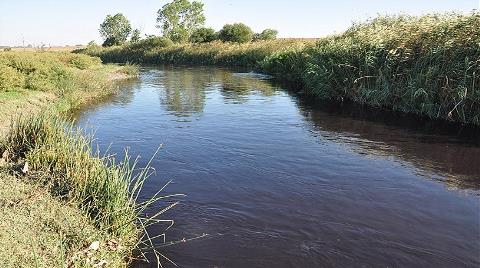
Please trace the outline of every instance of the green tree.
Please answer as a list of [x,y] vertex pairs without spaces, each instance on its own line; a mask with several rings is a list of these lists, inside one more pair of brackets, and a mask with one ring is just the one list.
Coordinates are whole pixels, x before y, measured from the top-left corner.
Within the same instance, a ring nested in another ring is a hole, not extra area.
[[214,29],[202,27],[195,30],[191,35],[189,39],[190,42],[195,43],[202,43],[209,42],[213,41],[217,39],[217,35]]
[[254,36],[254,40],[273,40],[277,38],[278,32],[277,30],[271,29],[266,29],[260,33],[256,33]]
[[187,0],[172,0],[174,1],[165,5],[157,12],[157,27],[162,29],[163,35],[175,42],[184,42],[188,41],[193,31],[204,25],[205,21],[205,17],[203,13],[203,3],[195,1],[191,2]]
[[250,27],[242,23],[236,23],[232,24],[227,24],[220,30],[219,34],[219,38],[223,41],[242,43],[249,42],[253,39],[253,32]]
[[134,43],[140,41],[141,37],[141,33],[139,29],[135,29],[135,31],[134,29],[131,35],[130,41]]
[[103,46],[107,46],[118,45],[123,44],[127,39],[130,34],[132,29],[130,23],[126,17],[123,14],[119,13],[112,16],[108,14],[104,21],[100,26],[99,30],[100,34],[104,40]]

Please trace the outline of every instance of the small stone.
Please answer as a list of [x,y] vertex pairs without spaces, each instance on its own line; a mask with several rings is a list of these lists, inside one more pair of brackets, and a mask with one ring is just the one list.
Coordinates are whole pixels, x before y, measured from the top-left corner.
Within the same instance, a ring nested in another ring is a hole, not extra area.
[[22,173],[26,174],[29,170],[29,167],[28,162],[25,162],[24,167],[22,169]]
[[100,245],[99,241],[96,241],[92,242],[90,246],[89,245],[88,250],[92,250],[94,251],[98,250]]

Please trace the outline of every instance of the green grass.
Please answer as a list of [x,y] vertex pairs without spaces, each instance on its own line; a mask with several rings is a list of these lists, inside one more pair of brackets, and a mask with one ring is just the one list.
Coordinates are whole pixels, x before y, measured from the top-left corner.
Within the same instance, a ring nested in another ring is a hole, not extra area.
[[3,101],[7,101],[13,99],[17,99],[21,97],[23,93],[17,90],[11,90],[13,91],[8,91],[0,92],[0,100]]
[[[133,250],[137,248],[150,249],[154,248],[144,228],[152,224],[170,221],[158,219],[164,211],[145,217],[145,208],[167,197],[160,195],[162,189],[146,201],[137,200],[145,180],[153,173],[149,166],[141,169],[136,169],[136,161],[131,161],[127,154],[122,162],[117,162],[113,157],[101,155],[92,149],[92,138],[83,136],[82,131],[65,122],[58,115],[42,114],[22,117],[18,117],[0,145],[0,153],[3,157],[2,161],[6,163],[3,169],[7,172],[41,187],[45,191],[56,200],[79,211],[75,224],[80,225],[86,223],[88,228],[94,228],[92,232],[105,243],[114,239],[121,250],[103,253],[103,258],[112,259],[119,265],[126,266],[131,258]],[[45,236],[52,250],[63,251],[64,258],[70,260],[75,258],[75,249],[88,246],[85,242],[93,240],[88,233],[78,234],[67,243],[68,247],[63,243],[54,244],[64,232],[47,231],[39,232],[38,236]],[[47,262],[60,260],[38,253],[43,263],[42,267],[48,267]],[[77,260],[79,267],[90,266],[85,258]],[[39,250],[36,246],[26,243],[25,247]],[[6,242],[2,233],[0,244]],[[177,203],[166,206],[167,211]],[[44,263],[42,258],[53,259]],[[40,217],[48,217],[50,212]],[[29,171],[23,172],[26,165]],[[20,243],[14,239],[11,243]],[[35,236],[34,240],[43,239]],[[42,219],[38,224],[44,224]],[[14,196],[13,192],[8,194]]]
[[112,86],[112,75],[134,76],[138,75],[138,67],[133,65],[122,67],[114,65],[102,65],[99,58],[65,52],[4,52],[0,54],[0,94],[5,95],[5,92],[13,92],[21,90],[26,91],[34,91],[51,92],[63,100],[70,104],[64,110],[69,110],[77,108],[92,100],[112,94],[114,89]]
[[[75,267],[91,267],[103,260],[107,261],[109,267],[120,267],[125,266],[125,255],[130,254],[120,247],[110,248],[106,245],[118,241],[115,237],[104,232],[99,231],[75,204],[67,203],[51,196],[45,187],[41,184],[23,180],[16,177],[6,170],[0,170],[0,216],[2,220],[0,224],[0,261],[5,268],[14,267],[65,267],[68,263]],[[100,241],[100,248],[96,251],[84,251],[85,248],[95,241]],[[91,254],[89,262],[87,259],[87,254]]]
[[417,17],[404,15],[387,17],[381,16],[363,23],[357,23],[341,34],[321,38],[315,42],[302,40],[280,40],[256,42],[241,44],[214,42],[202,44],[174,44],[163,43],[157,46],[137,47],[133,48],[130,44],[113,48],[90,47],[76,52],[97,56],[108,62],[129,62],[159,64],[191,64],[241,66],[253,68],[274,75],[279,79],[294,83],[301,89],[312,97],[337,101],[349,101],[375,107],[415,114],[434,119],[448,120],[465,124],[480,125],[480,77],[480,14],[476,12],[467,15],[451,14],[434,14]]
[[232,43],[225,43],[218,41],[208,43],[194,44],[175,44],[164,42],[155,45],[147,45],[129,44],[122,46],[104,48],[97,46],[91,46],[84,49],[77,50],[76,52],[99,57],[105,62],[117,62],[115,63],[127,62],[157,64],[181,64],[204,65],[241,66],[256,68],[267,56],[286,48],[295,47],[302,48],[308,44],[314,43],[312,40],[288,39],[281,39],[277,40],[261,41],[242,44]]
[[480,125],[480,91],[478,87],[480,80],[478,74],[480,70],[480,13],[468,15],[447,14],[443,15],[379,17],[368,22],[354,25],[344,33],[319,40],[315,46],[302,50],[292,50],[271,55],[263,62],[263,69],[280,77],[284,76],[291,81],[299,84],[311,95],[326,99],[331,99],[339,101],[347,100],[376,107],[420,115],[435,119],[441,119],[476,125]]
[[97,100],[112,94],[115,90],[113,80],[123,78],[134,77],[138,75],[138,66],[133,65],[123,66],[102,64],[99,58],[65,52],[0,52],[0,132],[7,128],[11,117],[19,112],[24,113],[36,112],[47,108],[62,113],[68,113],[92,101]]
[[[161,213],[146,218],[144,211],[150,205],[164,198],[159,192],[146,201],[138,200],[139,192],[152,170],[148,166],[143,169],[136,168],[136,161],[131,161],[127,155],[118,163],[113,157],[101,155],[92,149],[92,137],[82,135],[82,130],[75,128],[64,120],[64,115],[90,102],[111,94],[115,91],[113,80],[138,75],[138,65],[102,65],[98,58],[68,53],[28,52],[1,52],[0,57],[0,131],[4,122],[14,117],[5,134],[0,136],[0,202],[2,221],[0,225],[0,263],[5,267],[93,267],[101,261],[106,261],[109,267],[127,267],[135,248],[149,249],[159,256],[144,228],[149,225],[161,222],[168,224],[172,221],[158,219]],[[87,250],[88,246],[97,240],[101,246],[98,250]],[[29,171],[22,172],[26,165]],[[174,202],[162,212],[172,207]]]

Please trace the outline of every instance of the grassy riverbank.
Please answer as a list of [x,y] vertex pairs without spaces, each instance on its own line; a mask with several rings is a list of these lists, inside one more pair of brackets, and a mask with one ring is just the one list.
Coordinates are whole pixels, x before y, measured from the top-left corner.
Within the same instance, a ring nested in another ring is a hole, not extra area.
[[238,66],[255,68],[259,68],[262,61],[268,56],[288,48],[302,49],[309,44],[313,44],[315,40],[307,39],[284,39],[252,42],[243,44],[231,43],[224,43],[220,41],[214,41],[209,43],[193,44],[189,43],[183,44],[173,44],[170,40],[162,38],[152,38],[120,46],[108,47],[92,46],[74,51],[78,53],[84,53],[93,56],[99,57],[105,62],[123,63],[126,62],[156,64],[214,65],[229,66]]
[[125,267],[142,234],[140,220],[147,225],[151,219],[139,219],[148,203],[136,203],[137,196],[149,169],[134,175],[132,165],[126,157],[119,165],[112,157],[102,156],[92,150],[91,138],[82,135],[82,131],[74,128],[62,119],[62,115],[91,101],[112,94],[115,89],[113,80],[135,76],[138,72],[135,67],[127,66],[102,65],[98,58],[67,53],[25,52],[0,52],[0,122],[5,134],[0,137],[0,228],[0,263],[6,267],[101,267],[106,264],[110,267]]
[[145,40],[140,43],[108,48],[91,46],[76,52],[98,56],[108,62],[132,62],[156,64],[194,64],[239,66],[250,67],[274,75],[279,79],[291,82],[311,96],[338,101],[349,101],[390,110],[412,113],[434,119],[448,120],[468,124],[480,125],[480,77],[480,13],[465,15],[448,14],[442,15],[379,17],[368,22],[355,24],[344,33],[319,39],[315,42],[302,40],[282,40],[266,41],[241,44],[214,42],[202,44],[173,44],[165,40]]
[[115,65],[103,65],[98,58],[64,52],[0,52],[0,132],[5,131],[12,117],[19,113],[35,113],[47,108],[62,113],[76,109],[89,102],[112,94],[116,88],[112,81],[137,75],[138,71],[136,67],[128,66],[123,67]]

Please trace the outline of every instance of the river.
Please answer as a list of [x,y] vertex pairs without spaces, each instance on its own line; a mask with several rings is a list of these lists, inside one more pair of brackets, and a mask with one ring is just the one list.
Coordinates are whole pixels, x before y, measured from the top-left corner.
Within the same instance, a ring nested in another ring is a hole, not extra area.
[[[140,164],[145,164],[161,144],[162,148],[152,162],[156,172],[144,187],[142,198],[149,196],[172,180],[165,193],[184,193],[181,203],[164,214],[162,218],[175,220],[175,225],[167,231],[166,241],[199,238],[162,249],[162,253],[181,267],[428,267],[480,267],[480,147],[477,138],[467,138],[427,123],[417,124],[410,119],[379,112],[366,112],[305,101],[262,75],[220,68],[200,67],[166,67],[142,68],[140,78],[120,85],[119,93],[106,101],[78,113],[77,124],[95,133],[96,141],[102,150],[121,155],[127,147],[131,155],[141,155]],[[165,226],[159,225],[149,229],[150,235],[161,234]],[[150,213],[158,211],[171,200],[150,209]]]

